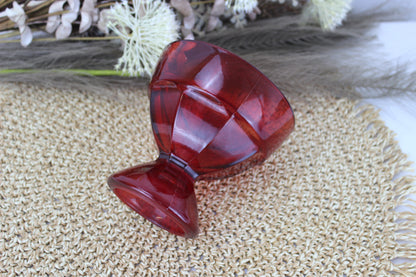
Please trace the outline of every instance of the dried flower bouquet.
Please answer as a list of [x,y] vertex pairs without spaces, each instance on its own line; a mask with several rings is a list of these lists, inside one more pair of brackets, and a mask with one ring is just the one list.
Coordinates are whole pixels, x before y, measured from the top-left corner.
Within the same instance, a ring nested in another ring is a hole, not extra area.
[[[255,20],[260,17],[276,16],[276,10],[280,10],[285,14],[302,12],[301,21],[318,23],[325,30],[332,30],[341,24],[349,9],[351,0],[279,0],[275,1],[263,0],[196,0],[171,0],[167,2],[159,0],[139,0],[123,1],[105,0],[101,1],[95,0],[0,0],[0,44],[18,42],[25,48],[35,41],[52,42],[65,40],[78,41],[117,40],[122,42],[122,54],[115,66],[115,70],[121,70],[122,75],[135,76],[150,76],[158,58],[165,46],[169,43],[179,38],[192,39],[196,37],[201,37],[210,32],[218,32],[232,25],[236,28],[241,28],[245,26],[248,20]],[[93,71],[89,70],[85,73],[96,75],[119,74],[106,68],[97,69]],[[23,72],[28,69],[35,70],[40,68],[0,68],[2,74],[9,73]],[[75,72],[83,73],[85,69],[77,68]]]

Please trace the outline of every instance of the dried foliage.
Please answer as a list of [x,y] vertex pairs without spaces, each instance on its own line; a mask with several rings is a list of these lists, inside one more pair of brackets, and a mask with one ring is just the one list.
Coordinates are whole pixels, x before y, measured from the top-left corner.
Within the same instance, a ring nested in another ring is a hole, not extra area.
[[[130,76],[150,76],[162,51],[167,44],[179,38],[192,39],[196,36],[201,37],[208,32],[217,31],[223,29],[225,24],[232,24],[239,29],[247,25],[247,19],[254,20],[261,11],[257,6],[257,0],[210,0],[206,1],[190,0],[172,0],[168,3],[161,0],[126,0],[122,1],[106,0],[55,0],[0,0],[0,43],[12,43],[18,41],[23,47],[27,47],[34,41],[54,42],[56,46],[56,40],[68,40],[72,41],[121,40],[123,52],[114,68]],[[9,68],[0,68],[3,72]],[[278,2],[278,6],[285,6]],[[63,51],[58,48],[54,51]]]
[[133,5],[131,6],[126,2],[121,3],[116,3],[109,13],[109,22],[108,27],[118,36],[122,39],[123,45],[123,54],[117,62],[116,69],[131,76],[151,76],[155,66],[166,45],[176,40],[179,36],[177,30],[179,29],[173,12],[166,3],[158,1],[151,2],[140,0],[133,0]]
[[[407,91],[416,91],[416,74],[404,74],[404,66],[362,66],[375,59],[369,55],[364,56],[361,50],[369,38],[364,35],[372,23],[392,18],[385,14],[371,17],[364,15],[358,18],[350,18],[345,25],[334,30],[346,15],[350,1],[330,0],[313,1],[299,0],[260,1],[252,11],[237,12],[235,8],[243,2],[220,0],[211,1],[185,0],[171,0],[169,5],[158,0],[151,1],[137,0],[130,1],[60,0],[20,1],[0,0],[0,44],[0,81],[24,82],[101,91],[114,84],[135,83],[135,79],[118,78],[113,76],[121,74],[113,70],[114,66],[131,76],[150,76],[163,47],[180,36],[189,39],[196,37],[213,43],[240,54],[279,83],[285,91],[300,91],[304,85],[323,86],[328,90],[341,91],[339,87],[345,87],[345,94],[352,96],[360,96],[370,88],[373,93],[369,96],[379,96]],[[303,25],[305,17],[319,24]],[[13,37],[28,49],[11,43]],[[351,94],[352,87],[359,88],[360,93]],[[231,25],[245,29],[236,31]],[[324,33],[321,28],[333,30]],[[247,25],[247,20],[255,21]]]
[[[108,28],[109,20],[108,15],[116,3],[133,6],[136,1],[96,0],[0,0],[0,42],[4,42],[4,39],[20,39],[22,46],[28,46],[34,38],[36,39],[54,36],[57,40],[83,38],[87,37],[94,38],[110,35]],[[341,23],[349,9],[350,0],[313,0],[308,2],[304,0],[209,0],[202,1],[197,0],[169,0],[169,4],[175,11],[178,19],[181,23],[182,37],[188,39],[203,35],[207,32],[220,29],[229,23],[241,28],[247,24],[247,20],[254,20],[259,16],[277,16],[276,11],[284,12],[299,11],[305,6],[305,17],[310,21],[321,23],[323,28],[332,30]],[[144,2],[150,5],[165,3],[161,0],[149,0]],[[159,32],[153,29],[146,32]],[[162,16],[158,19],[163,20]]]
[[[406,65],[388,64],[373,66],[375,56],[380,55],[376,46],[371,43],[372,38],[365,35],[374,23],[387,17],[383,14],[375,17],[364,15],[356,18],[352,17],[340,28],[333,32],[323,32],[318,26],[304,26],[298,24],[300,15],[260,20],[253,22],[239,32],[232,29],[221,30],[205,35],[202,39],[228,49],[240,55],[253,64],[271,78],[288,94],[302,92],[306,86],[321,88],[339,93],[343,96],[361,97],[363,92],[369,97],[398,94],[408,91],[416,93],[416,73],[407,74],[403,71]],[[37,76],[32,72],[17,72],[13,74],[0,74],[0,81],[24,82],[63,87],[72,87],[85,90],[101,92],[111,85],[122,83],[136,83],[137,79],[114,78],[91,76],[83,72],[82,76],[76,71],[68,71],[68,69],[90,69],[95,76],[96,70],[111,70],[123,52],[117,41],[61,41],[56,43],[34,42],[30,47],[30,52],[25,48],[9,44],[0,49],[0,68],[19,69],[37,69]],[[363,53],[364,48],[368,50]]]

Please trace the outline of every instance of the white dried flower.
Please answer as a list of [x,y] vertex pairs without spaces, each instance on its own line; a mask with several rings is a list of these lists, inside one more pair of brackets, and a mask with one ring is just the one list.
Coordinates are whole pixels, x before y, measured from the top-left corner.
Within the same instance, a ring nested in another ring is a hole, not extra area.
[[[200,37],[204,36],[205,35],[207,30],[207,26],[210,16],[210,11],[214,8],[209,5],[205,4],[198,4],[194,6],[193,5],[193,10],[195,17],[196,21],[193,28],[193,33]],[[222,26],[222,21],[220,20],[219,19],[217,26],[218,28],[221,24]],[[200,0],[192,0],[197,2]]]
[[231,16],[230,22],[234,24],[235,28],[243,28],[247,23],[246,17],[244,13],[233,13],[232,18]]
[[352,0],[310,0],[304,8],[303,12],[304,20],[311,22],[319,23],[322,29],[327,30],[334,30],[337,26],[341,25],[347,14],[351,8],[351,4]]
[[227,7],[232,8],[235,13],[249,13],[253,11],[256,8],[258,4],[257,0],[226,0],[225,2],[227,6]]
[[15,1],[14,0],[12,7],[13,8],[7,8],[5,11],[5,15],[18,26],[21,37],[21,45],[25,47],[29,45],[32,41],[33,37],[31,30],[26,24],[27,16],[25,13],[23,8]]
[[177,10],[183,17],[183,23],[181,29],[183,35],[185,39],[189,39],[193,40],[194,38],[193,34],[192,29],[195,23],[195,16],[192,8],[189,1],[187,0],[171,0],[170,2],[171,6]]
[[160,56],[167,45],[179,37],[178,31],[179,27],[173,11],[167,3],[157,0],[150,1],[136,0],[132,0],[132,8],[126,0],[121,3],[117,3],[112,7],[108,16],[109,17],[108,28],[114,31],[114,33],[120,37],[124,45],[123,54],[116,65],[116,69],[121,70],[131,76],[144,75],[151,76],[154,70]]
[[26,3],[28,4],[26,6],[30,8],[35,7],[47,1],[48,0],[32,0]]
[[252,10],[254,11],[252,11],[247,14],[249,19],[253,21],[256,19],[257,15],[260,15],[261,14],[261,10],[257,7],[256,7]]
[[100,31],[106,34],[109,34],[109,31],[107,26],[109,21],[108,17],[111,11],[109,10],[111,9],[104,9],[100,11],[99,15],[99,19],[97,23],[97,26]]
[[80,0],[68,0],[69,7],[66,9],[70,12],[63,13],[61,17],[61,22],[60,26],[56,29],[55,35],[57,39],[63,39],[69,37],[72,31],[72,23],[77,19],[79,11],[80,4]]
[[[56,30],[60,23],[60,15],[52,15],[54,16],[49,16],[47,22],[45,29],[47,32],[52,33]],[[57,0],[59,1],[54,1],[49,7],[49,11],[48,9],[49,14],[63,11],[63,7],[66,1],[67,0]]]
[[66,7],[67,12],[61,15],[50,16],[49,15],[45,30],[50,33],[55,32],[55,37],[58,39],[63,39],[69,37],[72,31],[72,23],[77,19],[79,11],[80,4],[80,0],[58,0],[51,4],[49,8],[49,13],[59,12],[64,10],[64,6],[67,1],[69,7]]
[[219,24],[220,26],[220,21],[219,17],[225,12],[225,1],[223,0],[215,0],[214,4],[210,13],[209,21],[208,22],[207,31],[211,31],[215,29]]
[[278,3],[283,4],[287,2],[291,2],[291,3],[293,7],[297,7],[299,5],[299,1],[297,0],[271,0],[271,2],[275,2],[278,1]]
[[92,24],[98,21],[98,8],[95,7],[97,3],[97,0],[84,0],[83,4],[80,11],[81,16],[81,20],[79,28],[79,32],[81,33],[86,31],[90,28]]

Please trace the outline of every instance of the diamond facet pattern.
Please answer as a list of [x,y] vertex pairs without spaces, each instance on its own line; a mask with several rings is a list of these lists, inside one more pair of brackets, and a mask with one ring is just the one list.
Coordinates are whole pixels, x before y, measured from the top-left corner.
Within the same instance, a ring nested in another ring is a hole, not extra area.
[[[196,180],[229,176],[265,160],[289,135],[294,127],[294,116],[289,104],[284,96],[272,82],[254,67],[232,53],[208,43],[196,41],[178,41],[169,45],[162,56],[149,86],[152,127],[160,153],[158,160],[146,165],[140,165],[113,175],[109,179],[109,185],[120,198],[133,209],[157,225],[175,234],[187,237],[194,237],[198,232],[196,204],[193,185]],[[126,177],[134,174],[134,178]]]

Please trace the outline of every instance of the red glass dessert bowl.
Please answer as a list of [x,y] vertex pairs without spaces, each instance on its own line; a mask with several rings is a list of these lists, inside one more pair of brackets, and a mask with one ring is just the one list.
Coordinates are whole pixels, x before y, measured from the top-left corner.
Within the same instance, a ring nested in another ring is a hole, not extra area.
[[286,98],[270,80],[254,67],[234,54],[217,46],[202,41],[177,41],[168,46],[160,60],[149,86],[151,121],[154,135],[160,154],[156,161],[130,168],[114,174],[108,180],[109,186],[122,201],[135,211],[158,226],[174,234],[186,237],[195,237],[198,233],[198,216],[194,185],[197,180],[230,176],[267,159],[291,133],[294,127],[294,114]]

